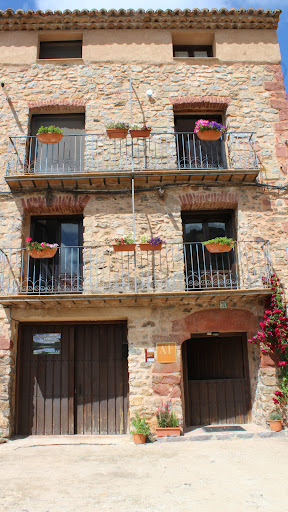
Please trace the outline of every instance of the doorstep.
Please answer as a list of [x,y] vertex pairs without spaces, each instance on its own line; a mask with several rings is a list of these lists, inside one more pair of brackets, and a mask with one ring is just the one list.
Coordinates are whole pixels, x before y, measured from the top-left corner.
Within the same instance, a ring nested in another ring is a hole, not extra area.
[[7,438],[7,443],[10,447],[15,449],[20,448],[27,448],[41,446],[74,445],[115,445],[126,444],[130,442],[130,435],[126,434],[124,435],[60,435],[46,436],[42,435],[32,436],[34,435],[24,437],[18,436],[8,439]]
[[[179,442],[192,441],[227,440],[244,439],[269,438],[288,437],[288,430],[283,430],[279,432],[274,432],[255,424],[243,424],[235,425],[226,425],[231,427],[235,426],[239,426],[246,430],[245,431],[207,432],[204,431],[202,427],[193,427],[190,431],[186,432],[183,436],[177,437],[169,437],[159,438],[156,442]],[[222,426],[218,424],[219,425],[208,425],[217,427]]]

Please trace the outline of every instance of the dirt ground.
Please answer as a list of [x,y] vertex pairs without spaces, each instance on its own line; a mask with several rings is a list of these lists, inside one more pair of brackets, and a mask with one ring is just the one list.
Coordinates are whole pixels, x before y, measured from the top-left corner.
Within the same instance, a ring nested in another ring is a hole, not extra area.
[[[68,438],[59,444],[54,440],[53,445],[48,445],[48,440],[37,439],[34,445],[31,439],[16,440],[0,445],[0,512],[133,512],[168,512],[255,512],[288,511],[288,489],[287,478],[288,456],[288,438],[283,438],[184,442],[158,443],[136,446],[128,438],[117,440],[113,437],[95,440],[97,444],[69,444]],[[86,438],[85,443],[92,441]]]

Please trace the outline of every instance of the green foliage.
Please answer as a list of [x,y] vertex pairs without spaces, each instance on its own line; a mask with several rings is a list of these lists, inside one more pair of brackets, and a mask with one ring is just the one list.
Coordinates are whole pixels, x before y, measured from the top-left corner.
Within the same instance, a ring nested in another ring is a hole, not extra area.
[[129,128],[129,124],[122,122],[118,121],[120,122],[110,122],[106,124],[106,128],[109,129],[123,129],[128,130]]
[[44,133],[54,133],[61,134],[63,133],[63,129],[59,128],[60,127],[56,127],[52,125],[50,126],[43,126],[39,127],[38,132],[39,134]]
[[152,128],[145,125],[143,126],[139,126],[138,124],[134,124],[130,126],[130,130],[138,131],[143,130],[148,130],[150,131],[151,129]]
[[139,414],[136,414],[136,418],[132,418],[131,421],[132,425],[136,428],[130,432],[133,434],[140,434],[149,435],[150,433],[150,429],[148,424],[145,418],[140,418]]
[[217,237],[209,240],[201,243],[204,245],[215,243],[222,245],[234,246],[234,242],[232,238],[227,238],[226,236],[224,237]]
[[282,414],[280,412],[276,411],[272,412],[270,414],[270,420],[281,420],[282,418]]
[[164,404],[162,402],[162,406],[157,409],[156,414],[157,422],[159,427],[161,428],[176,427],[179,425],[179,421],[177,417],[174,412],[171,411],[171,401],[169,401]]
[[132,233],[127,234],[129,235],[125,235],[121,238],[115,238],[116,245],[118,245],[131,244],[135,242],[134,238],[132,234]]

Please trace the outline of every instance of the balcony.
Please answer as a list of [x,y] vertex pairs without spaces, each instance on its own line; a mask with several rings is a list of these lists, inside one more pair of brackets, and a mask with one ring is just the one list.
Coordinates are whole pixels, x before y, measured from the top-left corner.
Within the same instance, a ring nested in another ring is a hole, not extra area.
[[75,247],[61,247],[52,259],[32,259],[26,249],[12,249],[0,250],[0,304],[34,300],[43,301],[55,298],[64,300],[69,297],[75,300],[99,297],[114,297],[165,296],[214,295],[221,292],[230,295],[239,291],[241,295],[254,294],[267,294],[270,290],[270,278],[272,271],[269,253],[269,242],[238,241],[230,253],[210,254],[201,243],[166,243],[160,251],[141,251],[137,245],[135,252],[114,252],[112,246],[102,245]]
[[35,136],[10,137],[8,150],[6,180],[11,189],[36,188],[92,187],[102,185],[111,185],[129,182],[133,175],[137,186],[144,183],[181,182],[201,183],[222,182],[255,182],[260,168],[256,153],[253,133],[229,132],[218,141],[202,141],[193,133],[172,133],[153,133],[146,139],[137,138],[115,139],[111,140],[104,134],[64,135],[60,144],[41,144]]

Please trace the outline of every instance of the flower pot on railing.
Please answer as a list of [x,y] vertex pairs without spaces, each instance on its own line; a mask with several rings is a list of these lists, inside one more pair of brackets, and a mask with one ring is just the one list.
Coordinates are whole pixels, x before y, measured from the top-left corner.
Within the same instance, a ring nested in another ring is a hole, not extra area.
[[116,252],[134,252],[136,247],[136,244],[134,243],[130,243],[132,244],[122,244],[116,245],[118,244],[113,244],[113,250]]
[[162,248],[162,243],[157,245],[153,245],[149,243],[140,243],[139,246],[141,251],[160,251]]
[[146,138],[150,137],[151,129],[143,129],[145,128],[137,130],[130,129],[130,134],[132,138]]
[[226,253],[231,251],[233,247],[232,245],[225,245],[217,243],[211,243],[213,244],[208,244],[206,245],[206,249],[211,253]]
[[55,255],[57,251],[57,247],[53,247],[55,248],[45,248],[44,250],[32,249],[31,249],[28,251],[31,257],[35,259],[38,259],[51,258]]
[[209,129],[211,130],[204,130],[203,132],[201,131],[196,132],[199,139],[205,141],[214,141],[219,140],[222,134],[221,132],[215,130]]
[[39,141],[44,144],[58,143],[62,140],[63,136],[63,133],[52,133],[49,132],[45,133],[37,133],[36,136]]
[[214,141],[219,140],[221,136],[225,131],[226,130],[225,126],[221,124],[214,121],[200,119],[196,121],[194,131],[197,135],[200,140],[207,141]]
[[107,135],[109,139],[125,139],[127,136],[128,132],[128,128],[126,129],[106,129]]

